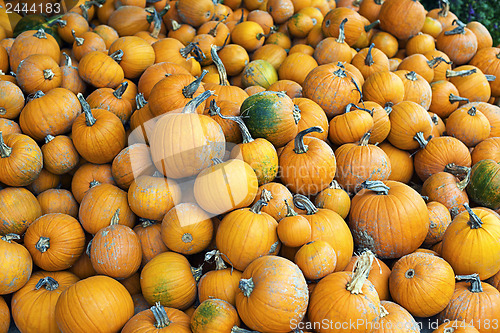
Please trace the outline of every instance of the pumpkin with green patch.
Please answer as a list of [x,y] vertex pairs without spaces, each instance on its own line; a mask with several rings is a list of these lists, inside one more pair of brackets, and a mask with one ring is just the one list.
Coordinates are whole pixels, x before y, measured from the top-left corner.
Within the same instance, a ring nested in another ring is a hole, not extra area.
[[213,298],[203,301],[196,309],[191,318],[191,329],[193,333],[230,333],[234,326],[239,326],[240,320],[236,309],[229,303],[223,300]]
[[486,159],[478,162],[472,167],[469,185],[467,188],[467,192],[472,200],[481,205],[496,210],[500,208],[500,164],[490,159]]
[[278,74],[276,70],[271,63],[265,60],[259,59],[251,62],[247,64],[243,70],[242,75],[242,83],[244,87],[256,86],[260,86],[266,89],[278,80]]
[[295,138],[298,131],[298,123],[300,119],[300,113],[296,111],[292,100],[285,92],[263,91],[247,98],[242,104],[240,114],[253,138],[264,138],[271,142],[277,148],[282,147]]

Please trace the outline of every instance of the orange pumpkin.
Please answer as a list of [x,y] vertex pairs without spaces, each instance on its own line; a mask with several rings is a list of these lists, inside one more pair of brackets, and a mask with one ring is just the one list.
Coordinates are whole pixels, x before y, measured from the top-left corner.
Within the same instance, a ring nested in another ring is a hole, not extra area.
[[134,227],[134,231],[137,235],[141,244],[142,252],[142,264],[144,265],[157,255],[164,252],[168,251],[168,249],[163,242],[161,236],[161,224],[154,222],[156,221],[146,220],[143,219],[141,223]]
[[121,332],[125,333],[140,332],[144,333],[152,330],[155,331],[170,331],[178,333],[190,333],[190,319],[188,315],[177,309],[163,306],[158,302],[147,310],[147,308],[135,314],[126,324],[122,329]]
[[24,246],[12,241],[21,239],[19,235],[10,233],[0,238],[0,250],[6,255],[3,261],[4,267],[4,271],[0,280],[0,295],[4,295],[12,293],[23,287],[29,279],[32,273],[33,263],[32,259],[27,249]]

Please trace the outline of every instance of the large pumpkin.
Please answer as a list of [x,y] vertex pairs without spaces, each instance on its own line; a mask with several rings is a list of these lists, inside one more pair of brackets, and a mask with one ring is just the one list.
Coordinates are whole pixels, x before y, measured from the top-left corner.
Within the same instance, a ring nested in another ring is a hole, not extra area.
[[386,0],[382,5],[379,13],[380,27],[385,31],[390,33],[399,39],[404,40],[417,34],[422,28],[425,22],[425,10],[422,4],[416,0]]
[[0,238],[0,251],[5,254],[2,261],[3,273],[0,282],[0,295],[5,295],[17,291],[25,285],[31,276],[33,265],[32,259],[27,249],[13,240],[19,240],[20,236],[16,234],[8,234]]
[[111,333],[119,331],[123,326],[134,314],[134,307],[132,299],[126,288],[119,282],[107,276],[93,276],[77,282],[66,289],[60,296],[55,308],[55,316],[58,327],[63,332],[104,332]]
[[245,270],[239,283],[239,290],[236,296],[236,307],[243,322],[253,330],[269,333],[288,332],[294,327],[294,322],[299,323],[303,318],[306,312],[309,298],[309,293],[305,279],[300,270],[295,264],[284,258],[276,256],[263,256],[253,261]]
[[471,199],[477,203],[495,210],[500,209],[500,164],[492,159],[486,159],[478,162],[472,167],[469,185],[467,188],[467,192]]
[[[429,216],[427,207],[420,194],[410,187],[402,183],[394,181],[365,181],[362,186],[363,190],[357,193],[352,200],[349,225],[353,233],[354,239],[358,247],[370,249],[381,258],[398,258],[414,251],[424,242],[429,226]],[[391,229],[391,233],[382,232]]]

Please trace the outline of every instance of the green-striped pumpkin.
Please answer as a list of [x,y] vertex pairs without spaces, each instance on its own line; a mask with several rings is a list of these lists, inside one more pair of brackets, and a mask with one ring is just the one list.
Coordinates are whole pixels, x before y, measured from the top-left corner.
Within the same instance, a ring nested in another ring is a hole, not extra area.
[[496,210],[500,209],[500,164],[490,159],[486,159],[478,162],[472,167],[470,183],[467,188],[467,192],[473,201],[483,206]]

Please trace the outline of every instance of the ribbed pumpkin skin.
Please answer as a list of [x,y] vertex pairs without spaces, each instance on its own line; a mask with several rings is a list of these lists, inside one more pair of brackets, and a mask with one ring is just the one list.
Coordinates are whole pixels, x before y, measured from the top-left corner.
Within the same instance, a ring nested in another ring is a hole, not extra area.
[[62,332],[73,332],[77,333],[94,332],[102,332],[111,333],[119,331],[123,326],[134,314],[134,307],[132,299],[125,287],[117,281],[109,277],[98,275],[79,281],[68,288],[60,295],[55,310],[56,321],[59,328]]
[[149,147],[145,144],[138,143],[136,144],[130,144],[129,140],[129,145],[122,150],[118,154],[113,160],[111,169],[113,177],[118,186],[124,190],[128,190],[133,180],[144,175],[152,175],[156,169],[153,164]]
[[436,201],[441,203],[446,206],[449,210],[456,209],[459,213],[465,210],[463,206],[464,203],[469,203],[469,199],[465,190],[460,190],[459,186],[459,179],[447,172],[438,172],[429,177],[424,183],[422,189],[422,195],[428,196],[430,201]]
[[0,206],[0,235],[5,235],[11,233],[22,234],[34,220],[42,215],[42,211],[40,205],[32,193],[24,188],[6,188],[0,191],[0,202],[2,203]]
[[[381,258],[398,258],[414,251],[421,245],[427,235],[429,224],[429,216],[425,202],[417,192],[405,184],[394,181],[387,181],[383,183],[390,188],[388,195],[379,195],[372,191],[364,189],[357,193],[352,200],[351,213],[349,221],[349,225],[353,233],[354,239],[358,247],[369,249]],[[391,235],[382,231],[391,229]]]
[[138,235],[142,250],[142,264],[144,265],[157,255],[164,252],[168,251],[168,249],[162,240],[161,235],[161,223],[155,223],[151,224],[148,222],[144,222],[136,226],[133,229],[136,233]]
[[190,326],[190,317],[181,311],[173,308],[165,307],[165,311],[169,320],[173,322],[168,326],[162,329],[155,328],[156,320],[151,309],[146,309],[138,313],[128,321],[126,325],[122,329],[121,333],[158,333],[162,332],[185,333],[191,333]]
[[225,268],[225,269],[209,271],[201,277],[198,283],[198,295],[200,302],[202,302],[212,297],[223,300],[234,306],[235,306],[235,297],[238,290],[238,285],[241,278],[242,272],[231,268]]
[[391,165],[391,173],[389,176],[388,180],[398,181],[403,183],[408,184],[412,177],[414,173],[414,157],[407,151],[399,149],[395,147],[388,142],[384,142],[378,146],[380,148],[386,153],[390,161]]
[[429,212],[430,223],[429,230],[423,245],[430,246],[442,241],[445,232],[447,228],[451,222],[451,216],[449,211],[447,207],[440,203],[436,201],[431,201],[427,203],[427,207]]
[[0,295],[5,295],[16,291],[23,287],[29,279],[32,273],[33,263],[32,259],[27,249],[13,240],[9,240],[4,237],[0,238],[0,252],[4,254],[4,258],[2,261],[2,270],[3,272],[0,279]]
[[490,159],[486,159],[478,162],[472,167],[471,178],[468,188],[467,186],[467,192],[471,199],[477,203],[495,210],[500,209],[500,163]]
[[417,252],[404,256],[397,261],[393,267],[389,281],[389,285],[392,297],[395,301],[406,309],[415,316],[420,317],[429,317],[437,314],[443,310],[451,299],[455,286],[455,275],[451,266],[444,260],[432,254],[422,253]]
[[418,324],[410,313],[403,307],[396,303],[389,301],[381,301],[381,305],[385,308],[388,314],[378,319],[377,324],[373,324],[376,328],[370,331],[370,333],[420,333],[420,329]]
[[[40,332],[55,333],[60,332],[55,319],[55,307],[60,294],[70,286],[80,280],[77,276],[67,271],[55,272],[49,272],[39,271],[34,273],[26,285],[14,294],[12,300],[12,314],[17,328],[23,332],[30,333]],[[51,277],[60,285],[54,290],[47,290],[44,285],[37,291],[35,287],[38,282],[45,277]]]
[[212,164],[212,159],[215,158],[223,159],[226,143],[223,131],[219,124],[208,116],[187,113],[185,114],[167,114],[160,118],[157,123],[150,141],[152,158],[156,168],[166,176],[170,178],[181,178],[195,175]]
[[424,25],[426,12],[423,6],[419,1],[409,0],[399,1],[401,0],[387,0],[382,4],[379,15],[380,23],[381,28],[386,31],[389,32],[396,37],[403,40],[415,35],[419,32]]
[[299,116],[294,113],[294,105],[292,99],[282,92],[265,91],[248,97],[242,104],[240,113],[245,123],[253,138],[264,138],[271,142],[276,148],[283,147],[297,135]]
[[480,161],[484,159],[491,159],[499,163],[500,163],[500,137],[495,137],[493,138],[489,138],[483,141],[476,146],[473,151],[471,155],[472,159],[472,165],[474,165]]
[[158,302],[165,306],[183,310],[188,308],[195,301],[196,295],[196,282],[192,272],[192,268],[188,261],[183,255],[173,252],[160,253],[145,265],[141,272],[141,288],[144,298],[151,304]]
[[[327,276],[318,282],[311,294],[308,311],[308,319],[313,322],[322,322],[323,319],[332,324],[327,327],[320,328],[317,332],[324,333],[359,333],[366,332],[368,325],[376,320],[380,312],[380,300],[376,290],[372,283],[368,280],[363,283],[362,290],[362,294],[356,295],[346,289],[347,285],[352,279],[352,273],[346,272],[336,272]],[[346,323],[342,329],[342,324],[350,321],[355,323],[359,320],[361,320],[362,325],[349,329],[349,325],[345,330]]]
[[[85,234],[79,222],[74,218],[65,214],[56,213],[54,214],[47,214],[42,216],[33,222],[28,228],[24,237],[24,244],[30,253],[35,264],[44,270],[51,271],[59,271],[67,269],[72,266],[83,252],[85,244]],[[43,252],[36,247],[42,236],[49,239],[49,247]]]
[[[292,262],[284,258],[270,255],[262,257],[255,260],[246,268],[242,275],[242,280],[240,280],[240,289],[236,296],[236,307],[243,322],[253,330],[269,333],[274,332],[290,332],[292,321],[300,322],[303,318],[307,309],[309,294],[306,282],[299,268]],[[249,295],[244,293],[242,289],[241,284],[244,279],[252,279],[254,287]]]
[[240,325],[240,320],[236,309],[229,303],[223,300],[213,298],[204,301],[198,306],[192,315],[191,320],[191,328],[194,333],[207,333],[230,332],[233,327]]

